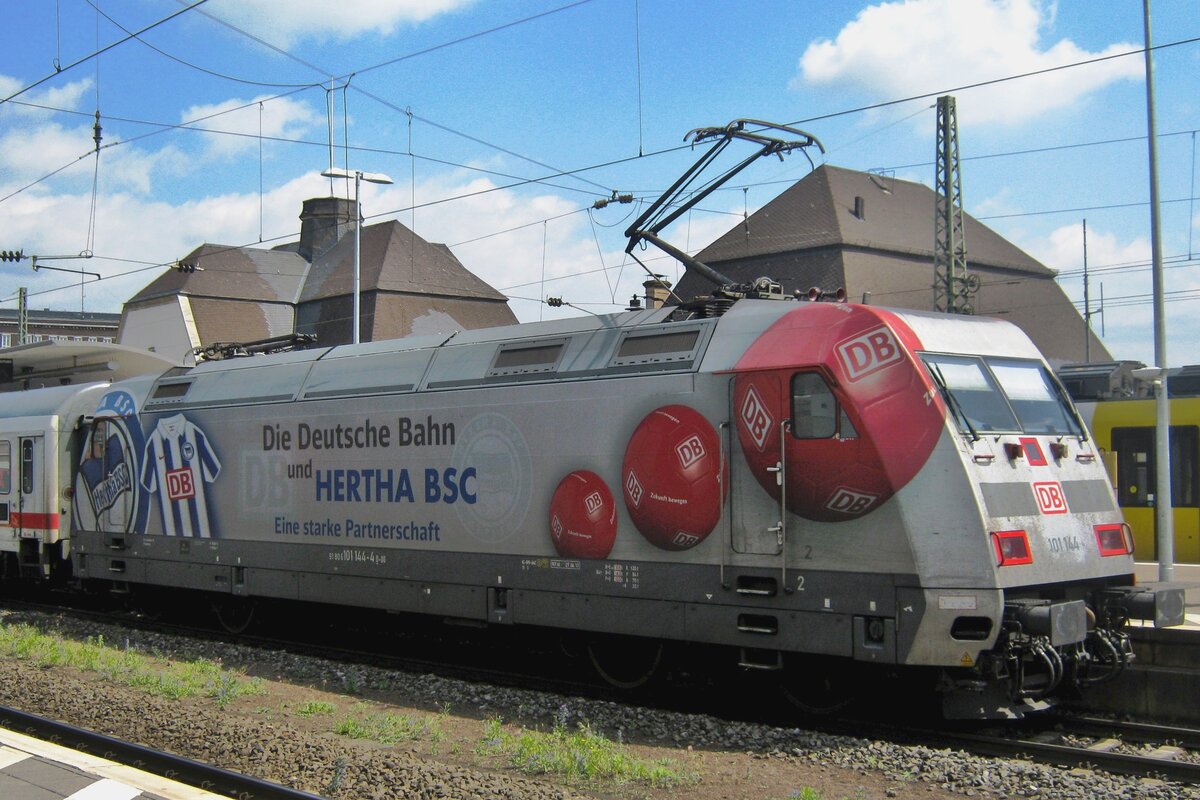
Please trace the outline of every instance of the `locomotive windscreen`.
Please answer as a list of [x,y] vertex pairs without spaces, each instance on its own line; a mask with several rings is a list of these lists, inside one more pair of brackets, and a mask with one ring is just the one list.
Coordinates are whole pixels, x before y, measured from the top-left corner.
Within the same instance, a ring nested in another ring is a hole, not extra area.
[[1035,434],[1057,434],[1078,435],[1082,433],[1064,398],[1056,391],[1044,368],[1037,361],[934,354],[924,354],[922,358],[935,380],[949,396],[950,404],[961,413],[956,414],[961,424],[976,432],[1021,432]]

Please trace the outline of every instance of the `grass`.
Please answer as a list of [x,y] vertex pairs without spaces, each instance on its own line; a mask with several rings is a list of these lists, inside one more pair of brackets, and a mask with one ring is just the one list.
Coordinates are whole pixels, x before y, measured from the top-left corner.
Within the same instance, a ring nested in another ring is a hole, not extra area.
[[363,716],[346,716],[333,727],[334,733],[353,739],[367,739],[386,744],[414,741],[429,741],[436,746],[444,738],[441,715],[419,717],[408,715],[384,714],[370,714]]
[[572,732],[561,725],[557,725],[549,732],[523,730],[515,734],[506,732],[498,718],[485,723],[485,733],[477,752],[484,755],[498,755],[506,759],[508,764],[526,774],[551,775],[570,783],[614,782],[619,784],[636,783],[659,787],[670,787],[696,782],[696,776],[685,772],[673,762],[665,759],[650,761],[632,756],[626,747],[602,736],[584,724]]
[[333,703],[321,701],[310,701],[305,703],[295,710],[299,716],[306,717],[310,717],[318,715],[330,715],[337,709]]
[[106,645],[102,637],[76,642],[41,632],[28,625],[0,625],[0,655],[18,658],[41,668],[68,667],[102,675],[112,682],[140,689],[148,693],[173,699],[196,696],[209,697],[222,707],[242,696],[265,693],[261,680],[246,678],[244,674],[224,669],[219,663],[203,659],[187,662],[169,662],[164,665],[161,659],[134,651]]

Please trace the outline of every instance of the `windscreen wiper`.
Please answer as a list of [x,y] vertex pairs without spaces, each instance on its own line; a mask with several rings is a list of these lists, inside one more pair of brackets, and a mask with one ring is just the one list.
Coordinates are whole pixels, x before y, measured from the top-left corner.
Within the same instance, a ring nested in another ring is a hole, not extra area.
[[956,396],[950,391],[938,364],[926,361],[925,363],[948,405],[957,418],[961,420],[970,433],[973,441],[977,441],[981,438],[969,419]]

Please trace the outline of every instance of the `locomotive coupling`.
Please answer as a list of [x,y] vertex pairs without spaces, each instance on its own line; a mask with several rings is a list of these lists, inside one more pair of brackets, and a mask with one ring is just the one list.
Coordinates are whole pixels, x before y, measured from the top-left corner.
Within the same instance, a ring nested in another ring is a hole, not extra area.
[[1021,632],[1028,635],[1047,637],[1051,646],[1058,647],[1082,642],[1086,638],[1088,626],[1088,615],[1086,603],[1081,600],[1062,602],[1053,602],[1046,600],[1009,600],[1005,605],[1005,620],[1019,624]]
[[1169,584],[1152,585],[1117,587],[1104,590],[1099,596],[1099,605],[1105,612],[1129,619],[1152,621],[1156,627],[1170,627],[1180,625],[1185,621],[1185,588]]

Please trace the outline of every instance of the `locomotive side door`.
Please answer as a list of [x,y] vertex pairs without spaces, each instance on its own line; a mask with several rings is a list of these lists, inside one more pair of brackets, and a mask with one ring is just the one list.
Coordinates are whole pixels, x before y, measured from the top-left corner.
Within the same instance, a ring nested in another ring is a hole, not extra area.
[[731,525],[731,546],[735,552],[747,554],[778,555],[783,552],[783,509],[781,500],[766,494],[762,484],[782,480],[782,459],[771,454],[779,452],[779,427],[786,422],[787,409],[772,401],[786,394],[782,378],[774,374],[754,375],[752,387],[741,389],[737,386],[738,377],[730,383],[731,413],[732,424],[729,436],[730,472],[729,500]]
[[117,424],[105,418],[97,418],[93,422],[87,453],[81,467],[90,491],[91,512],[95,515],[94,529],[107,532],[125,532],[131,511],[131,493],[128,488],[135,479],[121,443]]

